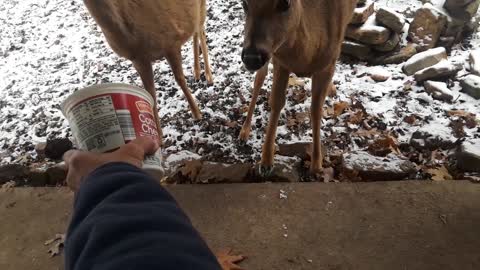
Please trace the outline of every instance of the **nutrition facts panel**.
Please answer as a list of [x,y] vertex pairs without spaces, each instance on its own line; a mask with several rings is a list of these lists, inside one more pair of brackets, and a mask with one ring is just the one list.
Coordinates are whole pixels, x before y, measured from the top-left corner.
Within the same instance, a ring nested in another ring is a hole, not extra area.
[[84,102],[74,107],[69,113],[69,119],[73,119],[71,127],[73,132],[76,136],[80,149],[95,152],[106,152],[117,148],[125,143],[124,137],[122,133],[122,129],[118,120],[112,98],[109,96],[100,96]]

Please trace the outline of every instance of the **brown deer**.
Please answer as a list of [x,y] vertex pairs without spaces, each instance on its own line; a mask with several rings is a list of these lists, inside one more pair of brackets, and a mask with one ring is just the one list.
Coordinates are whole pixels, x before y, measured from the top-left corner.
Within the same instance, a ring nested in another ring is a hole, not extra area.
[[[321,173],[323,165],[320,132],[324,101],[331,87],[336,62],[340,54],[346,28],[351,19],[357,0],[243,0],[243,6],[246,14],[245,33],[242,55],[242,60],[249,71],[258,71],[255,81],[253,97],[254,103],[268,71],[268,64],[271,59],[274,67],[272,92],[270,98],[271,114],[262,151],[262,157],[260,165],[260,176],[267,176],[272,173],[274,161],[276,132],[281,111],[285,105],[287,88],[290,73],[295,73],[298,77],[312,77],[312,91],[311,120],[313,132],[313,145],[311,166],[310,170],[312,174]],[[241,138],[248,137],[250,127],[248,122],[242,131]]]
[[199,58],[201,49],[205,64],[205,75],[209,84],[214,83],[209,62],[206,35],[204,26],[206,19],[206,0],[84,0],[86,7],[99,25],[112,49],[119,55],[132,61],[141,78],[145,88],[152,96],[155,102],[154,110],[157,123],[159,121],[152,63],[165,57],[172,68],[176,81],[186,97],[195,120],[201,119],[201,113],[187,85],[184,75],[182,65],[181,47],[193,36],[194,65],[194,78],[199,81],[201,71]]

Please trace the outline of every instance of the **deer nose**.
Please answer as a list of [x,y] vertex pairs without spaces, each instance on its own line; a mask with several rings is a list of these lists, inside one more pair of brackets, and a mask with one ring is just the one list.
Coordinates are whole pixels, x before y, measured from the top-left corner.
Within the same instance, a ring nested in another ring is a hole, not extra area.
[[251,48],[247,48],[243,49],[242,54],[242,60],[248,70],[252,71],[256,71],[263,67],[266,63],[268,61],[268,57],[267,53],[257,49],[258,48],[249,47]]

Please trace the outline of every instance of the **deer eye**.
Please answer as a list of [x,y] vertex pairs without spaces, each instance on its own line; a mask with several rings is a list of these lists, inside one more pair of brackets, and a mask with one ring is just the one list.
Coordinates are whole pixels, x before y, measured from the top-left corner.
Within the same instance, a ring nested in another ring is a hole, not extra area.
[[290,8],[291,4],[291,0],[279,0],[277,6],[277,10],[280,12],[287,12]]
[[246,13],[248,12],[248,4],[247,0],[243,0],[242,3],[243,8]]

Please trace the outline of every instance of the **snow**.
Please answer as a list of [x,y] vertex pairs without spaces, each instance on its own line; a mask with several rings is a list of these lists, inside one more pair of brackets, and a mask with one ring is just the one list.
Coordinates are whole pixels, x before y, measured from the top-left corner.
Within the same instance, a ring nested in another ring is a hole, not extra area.
[[[71,136],[67,123],[60,112],[59,105],[68,95],[81,88],[97,83],[118,82],[142,86],[141,80],[129,61],[119,57],[112,52],[99,29],[83,5],[83,1],[68,1],[4,0],[0,6],[0,130],[0,162],[11,163],[26,156],[35,158],[34,145],[51,137]],[[243,41],[243,13],[240,1],[209,0],[208,5],[207,35],[215,82],[215,86],[207,86],[205,82],[193,82],[193,54],[190,42],[183,47],[183,65],[188,82],[204,116],[204,120],[196,122],[192,118],[183,94],[180,90],[166,61],[159,61],[154,65],[156,85],[165,144],[164,152],[168,154],[180,152],[173,160],[184,158],[183,151],[190,151],[206,160],[228,162],[258,161],[269,116],[268,95],[272,85],[271,68],[258,102],[253,121],[251,138],[245,146],[238,143],[238,134],[244,119],[243,107],[249,104],[254,75],[245,70],[240,58],[241,48]],[[335,102],[355,99],[361,102],[368,113],[380,117],[390,130],[402,130],[399,140],[407,141],[415,131],[423,126],[439,136],[451,137],[451,129],[445,112],[452,109],[463,110],[480,115],[480,106],[478,101],[461,92],[457,82],[451,89],[457,102],[448,104],[430,98],[427,104],[417,98],[425,94],[423,88],[415,86],[409,91],[403,88],[412,78],[403,74],[401,65],[389,65],[381,68],[382,72],[391,74],[392,78],[385,82],[376,83],[364,74],[381,70],[362,63],[351,64],[339,61],[334,79],[338,89],[338,97],[327,99],[325,108],[332,107]],[[308,112],[311,101],[310,93],[311,80],[306,78],[304,87],[308,96],[303,102],[298,103],[293,98],[295,91],[302,88],[297,86],[289,89],[288,100],[280,119],[277,143],[311,141],[311,129],[307,118],[306,123],[297,128],[289,128],[285,120],[296,112]],[[377,6],[387,7],[397,11],[414,10],[422,5],[421,1],[400,0],[395,1],[381,0],[376,2]],[[349,134],[351,129],[336,120],[325,119],[322,134],[327,137],[333,132]],[[470,53],[459,45],[454,48],[450,59],[459,63],[466,62]],[[404,117],[413,113],[426,120],[412,126],[402,121]],[[474,35],[469,44],[474,48],[480,48],[480,36]],[[345,150],[356,149],[355,143],[348,143]],[[476,130],[467,130],[467,136],[474,137]],[[374,27],[374,21],[370,18],[368,27]]]

